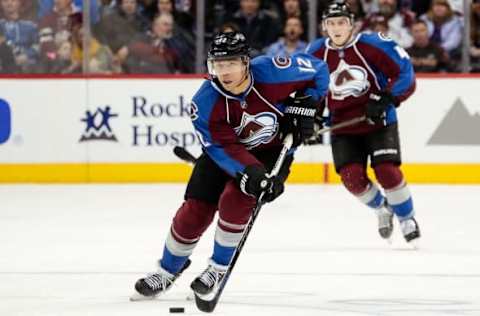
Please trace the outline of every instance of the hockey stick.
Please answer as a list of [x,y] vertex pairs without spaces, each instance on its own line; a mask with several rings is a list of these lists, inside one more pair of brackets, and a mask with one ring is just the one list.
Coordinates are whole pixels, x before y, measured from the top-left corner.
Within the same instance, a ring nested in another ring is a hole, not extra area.
[[176,145],[173,149],[174,154],[179,158],[185,162],[195,164],[197,159],[197,158],[190,153],[185,147],[177,146]]
[[[221,282],[215,295],[212,299],[208,300],[199,296],[195,292],[195,302],[198,309],[204,312],[213,312],[217,304],[229,278],[245,243],[262,206],[264,205],[263,198],[265,192],[263,192],[258,199],[255,207],[241,239],[236,248],[225,275]],[[293,142],[293,136],[288,134],[283,143],[283,147],[269,176],[274,176],[278,174],[282,166],[287,153],[291,147]]]
[[[317,137],[328,132],[338,129],[356,124],[366,120],[366,116],[360,116],[338,124],[328,127],[323,128],[315,132],[315,135],[310,138],[310,139],[306,141],[305,145],[316,145],[321,143],[317,141]],[[185,147],[179,146],[175,146],[173,150],[174,154],[180,159],[188,163],[195,164],[197,158],[190,153]]]
[[306,140],[304,144],[309,145],[323,144],[319,142],[318,141],[318,137],[325,133],[339,129],[357,124],[366,120],[366,116],[364,115],[362,116],[353,118],[349,120],[336,124],[335,125],[323,128],[315,132],[315,135]]

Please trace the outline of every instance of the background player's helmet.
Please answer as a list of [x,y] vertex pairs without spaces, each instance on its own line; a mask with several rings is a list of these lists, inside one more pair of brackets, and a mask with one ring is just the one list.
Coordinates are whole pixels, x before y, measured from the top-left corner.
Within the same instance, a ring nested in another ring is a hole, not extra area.
[[245,37],[242,33],[238,32],[225,32],[223,33],[218,33],[214,38],[208,52],[208,57],[207,62],[209,74],[214,75],[212,63],[214,60],[218,60],[234,58],[240,57],[248,67],[250,56],[250,48],[246,41]]
[[350,18],[352,24],[353,26],[354,15],[349,9],[348,5],[344,2],[346,1],[338,0],[340,1],[335,1],[331,4],[328,7],[324,12],[322,16],[323,21],[324,20],[331,17],[339,17],[344,16]]

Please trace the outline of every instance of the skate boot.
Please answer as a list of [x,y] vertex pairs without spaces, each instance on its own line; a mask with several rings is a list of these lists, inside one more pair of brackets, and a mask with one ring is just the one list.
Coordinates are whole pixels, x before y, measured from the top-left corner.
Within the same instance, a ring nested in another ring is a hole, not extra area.
[[378,220],[378,229],[380,236],[384,239],[390,239],[391,236],[393,231],[393,215],[394,215],[392,211],[385,202],[384,206],[380,208],[376,209],[376,213]]
[[130,298],[131,301],[136,301],[154,299],[158,295],[165,292],[170,289],[172,285],[185,269],[190,265],[191,261],[187,260],[185,264],[181,270],[175,275],[170,273],[161,267],[159,268],[157,272],[147,275],[147,277],[138,280],[135,285],[135,292]]
[[214,292],[215,292],[226,273],[228,266],[221,265],[216,263],[210,258],[208,267],[191,283],[191,289],[197,294],[201,296],[205,296]]
[[418,224],[415,219],[412,216],[411,218],[401,221],[400,224],[402,232],[406,241],[409,243],[417,241],[420,236],[421,236]]

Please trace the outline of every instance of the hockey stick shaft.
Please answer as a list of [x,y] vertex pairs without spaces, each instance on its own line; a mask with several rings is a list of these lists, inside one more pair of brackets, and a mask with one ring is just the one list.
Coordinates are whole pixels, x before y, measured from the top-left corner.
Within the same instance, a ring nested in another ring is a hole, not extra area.
[[176,145],[173,149],[174,154],[179,158],[185,162],[195,164],[197,159],[197,158],[190,153],[185,147],[177,146]]
[[[265,192],[262,192],[253,211],[249,221],[244,231],[242,238],[236,248],[225,275],[220,284],[217,292],[213,299],[209,300],[204,300],[195,293],[195,301],[198,308],[204,312],[213,312],[233,270],[251,230],[263,204],[264,204],[262,200]],[[270,174],[270,176],[276,176],[279,172],[282,166],[286,156],[291,147],[292,147],[293,139],[292,135],[287,135],[284,141],[284,145]]]
[[336,124],[332,126],[323,128],[317,131],[316,134],[317,135],[321,135],[325,133],[339,129],[353,125],[362,122],[366,120],[366,116],[359,116],[361,117],[356,117],[346,121]]

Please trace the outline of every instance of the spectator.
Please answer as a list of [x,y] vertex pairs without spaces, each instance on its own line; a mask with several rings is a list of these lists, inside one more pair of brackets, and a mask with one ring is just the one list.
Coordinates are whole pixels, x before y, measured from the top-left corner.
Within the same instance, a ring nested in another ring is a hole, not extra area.
[[[120,72],[120,69],[115,62],[114,57],[110,49],[106,45],[102,45],[97,39],[92,36],[90,38],[88,53],[88,73],[97,73],[108,74]],[[83,57],[84,59],[83,44],[84,30],[81,24],[75,24],[73,28],[72,44],[73,42],[72,51],[72,60],[75,68],[80,69],[85,73],[87,69],[83,69]]]
[[474,72],[480,72],[480,0],[473,0],[471,8],[471,42],[470,51],[472,70]]
[[194,24],[194,20],[192,16],[184,11],[177,10],[175,4],[175,0],[157,0],[153,2],[155,5],[153,9],[150,9],[149,16],[151,20],[163,13],[168,13],[173,15],[175,27],[174,25],[174,30],[183,30],[188,32],[193,35]]
[[[58,0],[37,0],[39,5],[38,12],[38,18],[41,19],[45,16],[51,13],[55,6],[57,6]],[[91,23],[94,24],[98,23],[100,19],[100,10],[98,0],[90,0],[90,15]],[[73,0],[73,4],[82,11],[83,7],[83,0]]]
[[419,17],[424,14],[428,11],[431,5],[431,0],[416,1],[415,0],[411,1],[410,9],[415,13],[416,17]]
[[378,12],[378,0],[360,0],[361,4],[366,16],[370,15],[376,12]]
[[21,68],[23,72],[28,72],[33,71],[33,66],[35,65],[38,58],[38,32],[37,25],[30,20],[20,20],[20,0],[0,0],[0,4],[5,18],[0,19],[0,33],[3,34],[6,40],[6,44],[11,47],[14,55],[16,64]]
[[131,41],[142,34],[144,34],[148,29],[149,23],[145,16],[138,12],[138,4],[137,0],[121,0],[113,12],[104,17],[99,26],[98,29],[100,40],[108,45],[115,55],[121,47],[128,46]]
[[413,20],[413,12],[403,10],[401,11],[397,11],[397,0],[378,0],[379,10],[367,17],[363,25],[362,29],[365,30],[367,29],[372,30],[372,23],[381,16],[387,20],[390,37],[402,47],[410,47],[413,41],[408,29]]
[[361,30],[365,16],[365,12],[363,8],[362,2],[359,0],[347,0],[346,2],[350,10],[354,15],[355,20],[354,23],[354,28],[353,32],[356,34]]
[[[305,2],[300,0],[283,0],[283,5],[280,10],[280,24],[286,26],[288,18],[294,17],[298,18],[301,22],[303,30],[308,30],[308,22],[307,7]],[[302,40],[306,40],[306,37],[302,33]]]
[[72,57],[72,45],[71,41],[62,41],[56,44],[57,51],[56,52],[56,58],[50,62],[51,63],[45,66],[48,67],[44,70],[45,72],[61,74],[67,74],[71,73],[80,72],[81,68],[79,64],[73,62]]
[[266,54],[273,57],[276,56],[287,56],[304,51],[307,45],[306,42],[302,41],[301,37],[304,31],[301,21],[298,17],[291,17],[287,19],[286,24],[284,30],[284,36],[270,46],[267,51]]
[[372,32],[379,33],[381,33],[387,37],[390,37],[390,33],[388,23],[385,18],[386,17],[380,16],[378,16],[371,20],[371,24],[370,29],[371,27]]
[[174,24],[172,15],[168,13],[163,13],[154,20],[152,27],[152,31],[144,38],[136,41],[125,47],[120,50],[118,55],[120,60],[124,62],[126,71],[130,73],[153,73],[172,74],[186,71],[182,64],[183,61],[193,61],[182,56],[180,51],[178,51],[174,42],[176,40],[173,36],[173,30]]
[[6,39],[3,33],[0,33],[0,73],[3,74],[11,74],[15,73],[19,70],[18,69],[15,62],[15,58],[12,51],[12,48],[6,44]]
[[448,56],[444,50],[438,45],[430,41],[428,34],[428,29],[426,23],[422,20],[418,20],[412,25],[411,29],[414,40],[413,45],[409,48],[407,50],[411,58],[412,63],[416,72],[439,72],[447,69],[448,62]]
[[[82,15],[81,9],[75,5],[73,0],[54,0],[55,5],[51,11],[40,19],[39,26],[40,32],[45,31],[45,28],[47,28],[53,32],[57,36],[61,36],[65,38],[71,37],[72,30],[72,26],[75,19]],[[65,34],[57,35],[59,33],[63,33]]]
[[[29,20],[33,22],[37,22],[37,15],[38,5],[37,1],[29,0],[21,0],[20,3],[20,19],[23,20]],[[0,7],[0,18],[4,18],[5,16],[2,9]]]
[[431,8],[429,12],[420,18],[425,21],[427,25],[429,34],[431,41],[439,45],[448,53],[451,58],[457,59],[460,54],[460,46],[462,38],[462,31],[463,27],[461,19],[455,15],[449,4],[448,0],[433,0]]
[[239,26],[240,32],[246,36],[248,43],[252,49],[251,56],[254,57],[260,55],[264,48],[265,48],[276,40],[280,33],[279,22],[263,10],[260,9],[260,0],[240,0],[240,9],[233,15],[232,22]]

